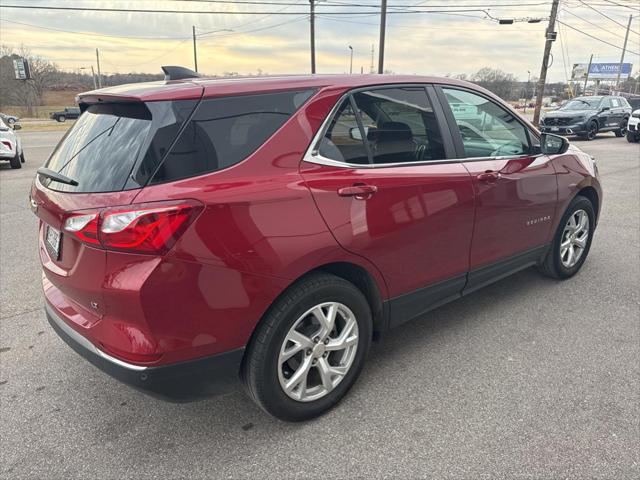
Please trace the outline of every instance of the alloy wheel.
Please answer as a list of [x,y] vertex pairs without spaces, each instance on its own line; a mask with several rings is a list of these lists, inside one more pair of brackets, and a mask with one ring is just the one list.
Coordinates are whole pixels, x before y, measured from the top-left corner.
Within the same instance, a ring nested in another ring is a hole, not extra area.
[[335,302],[325,302],[310,309],[297,319],[287,334],[281,346],[277,364],[280,385],[286,395],[297,401],[308,402],[320,399],[330,393],[346,376],[354,361],[358,344],[358,324],[352,311],[343,304]]
[[572,268],[578,263],[586,248],[589,235],[590,224],[588,215],[585,210],[580,209],[572,213],[567,222],[563,230],[562,239],[560,246],[560,257],[562,264],[565,268]]
[[589,127],[587,135],[588,140],[592,140],[596,137],[597,133],[597,127],[595,124],[591,124]]

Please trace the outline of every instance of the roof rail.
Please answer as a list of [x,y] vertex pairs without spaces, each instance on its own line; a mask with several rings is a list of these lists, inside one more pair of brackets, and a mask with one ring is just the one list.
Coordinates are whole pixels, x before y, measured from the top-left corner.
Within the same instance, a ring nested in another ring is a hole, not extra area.
[[162,69],[165,75],[165,81],[188,79],[189,78],[198,78],[200,77],[199,73],[184,67],[178,66],[161,66]]

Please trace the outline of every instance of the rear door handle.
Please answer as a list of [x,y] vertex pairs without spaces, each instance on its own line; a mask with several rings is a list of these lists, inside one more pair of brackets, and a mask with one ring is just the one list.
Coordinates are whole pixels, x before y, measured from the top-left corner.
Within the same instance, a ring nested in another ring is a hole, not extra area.
[[339,188],[337,192],[339,196],[347,197],[351,196],[357,199],[362,200],[369,198],[378,191],[375,185],[360,184],[356,184],[349,187],[345,187]]
[[498,180],[501,176],[502,175],[498,172],[494,171],[487,171],[476,176],[479,181],[488,182],[494,182]]

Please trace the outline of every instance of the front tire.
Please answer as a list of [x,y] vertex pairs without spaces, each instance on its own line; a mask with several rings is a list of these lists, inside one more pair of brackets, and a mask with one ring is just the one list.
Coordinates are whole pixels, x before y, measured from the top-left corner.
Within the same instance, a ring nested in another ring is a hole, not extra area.
[[598,133],[598,126],[597,122],[593,121],[589,123],[589,124],[585,138],[589,141],[590,141],[595,139]]
[[57,121],[61,123],[66,121],[66,117],[63,115],[61,115],[57,117]]
[[640,134],[631,131],[627,131],[626,136],[627,141],[630,143],[637,143],[640,136]]
[[318,273],[307,276],[285,291],[270,309],[259,325],[251,340],[243,363],[242,376],[248,394],[264,411],[280,419],[288,421],[302,421],[319,416],[337,404],[356,381],[363,367],[372,337],[372,317],[369,305],[361,291],[348,281],[333,275]]
[[578,272],[584,263],[589,252],[595,227],[595,213],[592,203],[585,197],[578,195],[570,203],[559,224],[549,251],[540,268],[541,272],[547,276],[558,279],[570,278]]

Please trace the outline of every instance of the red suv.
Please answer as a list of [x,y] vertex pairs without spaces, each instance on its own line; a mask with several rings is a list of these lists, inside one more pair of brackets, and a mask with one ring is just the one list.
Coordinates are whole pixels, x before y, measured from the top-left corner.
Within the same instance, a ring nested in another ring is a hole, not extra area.
[[360,75],[204,79],[178,68],[166,68],[167,81],[102,89],[79,96],[82,114],[38,173],[31,190],[31,205],[40,220],[39,243],[47,317],[54,330],[78,353],[113,376],[136,387],[174,399],[197,398],[241,378],[249,395],[268,413],[285,420],[302,420],[317,416],[337,403],[357,380],[374,336],[519,270],[536,264],[544,274],[561,279],[575,275],[587,257],[603,200],[595,161],[560,137],[540,133],[499,98],[476,85],[448,78]]

